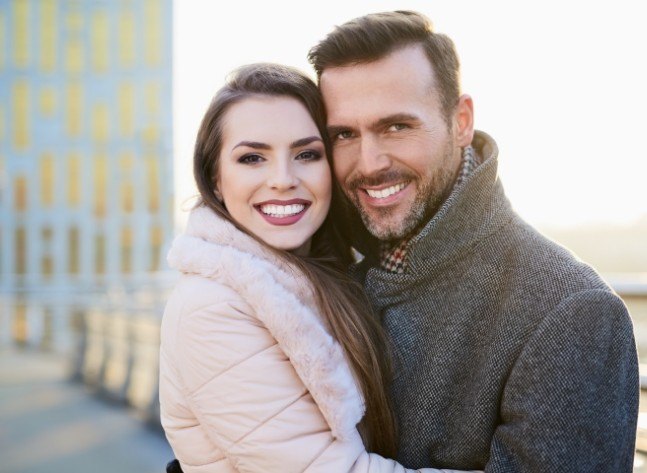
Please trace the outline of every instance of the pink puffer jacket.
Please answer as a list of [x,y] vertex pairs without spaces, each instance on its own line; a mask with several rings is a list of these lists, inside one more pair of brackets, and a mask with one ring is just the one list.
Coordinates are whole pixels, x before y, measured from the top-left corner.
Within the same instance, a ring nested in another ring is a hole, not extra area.
[[192,211],[186,233],[176,239],[168,257],[169,264],[183,273],[167,304],[162,323],[160,359],[160,398],[162,423],[168,439],[185,472],[403,472],[408,471],[393,461],[366,452],[356,427],[363,414],[363,400],[340,347],[331,337],[314,309],[313,295],[305,279],[252,239],[218,217],[209,209],[202,207]]

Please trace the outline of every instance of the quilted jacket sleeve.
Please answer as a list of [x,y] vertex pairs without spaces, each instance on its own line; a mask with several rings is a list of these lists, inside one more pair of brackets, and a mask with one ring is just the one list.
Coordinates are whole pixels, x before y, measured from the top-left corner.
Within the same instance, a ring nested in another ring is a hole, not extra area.
[[[175,350],[181,388],[189,406],[216,449],[221,450],[235,471],[242,472],[381,472],[390,473],[410,471],[393,461],[366,452],[359,434],[344,442],[334,439],[320,411],[298,376],[289,360],[266,328],[250,314],[245,303],[234,298],[224,299],[180,315],[176,328]],[[428,469],[419,471],[432,472],[448,471]]]

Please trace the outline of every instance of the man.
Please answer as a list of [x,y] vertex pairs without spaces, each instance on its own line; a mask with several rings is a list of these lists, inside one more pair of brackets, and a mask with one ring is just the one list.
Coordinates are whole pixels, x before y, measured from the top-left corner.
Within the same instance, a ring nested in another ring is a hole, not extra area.
[[458,59],[450,38],[433,32],[428,18],[413,12],[392,12],[365,16],[339,26],[310,51],[309,59],[315,68],[328,112],[328,124],[333,143],[335,174],[370,235],[352,238],[364,259],[353,268],[363,284],[392,341],[395,364],[392,398],[398,422],[400,445],[398,461],[409,468],[436,467],[504,472],[632,472],[638,401],[638,368],[631,321],[623,303],[592,269],[537,232],[514,213],[497,176],[497,145],[489,135],[474,130],[472,98],[460,94]]

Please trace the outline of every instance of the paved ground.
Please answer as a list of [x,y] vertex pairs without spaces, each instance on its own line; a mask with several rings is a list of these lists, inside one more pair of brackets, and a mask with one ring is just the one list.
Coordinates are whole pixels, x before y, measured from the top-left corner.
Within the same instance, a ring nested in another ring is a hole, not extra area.
[[91,395],[82,385],[67,381],[67,365],[65,359],[49,354],[11,349],[0,349],[0,472],[7,473],[162,473],[167,461],[172,458],[172,452],[161,432],[146,427],[142,421],[126,408],[109,404]]
[[[173,455],[161,432],[147,427],[136,415],[122,406],[110,405],[92,395],[80,384],[67,381],[67,364],[65,358],[39,352],[0,348],[0,473],[163,473],[166,463]],[[636,458],[634,473],[647,473],[647,457],[639,453]],[[641,402],[642,412],[646,403]]]

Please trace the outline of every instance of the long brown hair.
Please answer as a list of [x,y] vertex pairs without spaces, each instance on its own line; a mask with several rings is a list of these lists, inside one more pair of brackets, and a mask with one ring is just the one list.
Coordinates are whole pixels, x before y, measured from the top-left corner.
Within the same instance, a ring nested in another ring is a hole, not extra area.
[[352,260],[350,245],[341,237],[337,224],[346,210],[343,195],[337,184],[333,183],[331,210],[324,223],[313,236],[311,254],[305,258],[270,247],[233,220],[225,206],[216,196],[219,157],[223,139],[223,124],[227,111],[232,105],[250,97],[261,95],[292,97],[299,100],[306,108],[316,125],[324,142],[327,158],[331,166],[331,148],[326,129],[325,111],[322,99],[315,83],[298,70],[285,66],[264,63],[244,66],[231,73],[224,87],[218,91],[205,114],[197,136],[194,154],[194,175],[201,198],[199,205],[205,205],[252,237],[275,254],[301,271],[313,287],[319,310],[327,322],[333,337],[339,342],[345,353],[365,400],[366,413],[359,426],[368,450],[393,458],[396,452],[395,422],[388,395],[391,367],[387,340],[380,323],[373,313],[360,285],[345,274],[345,270]]

